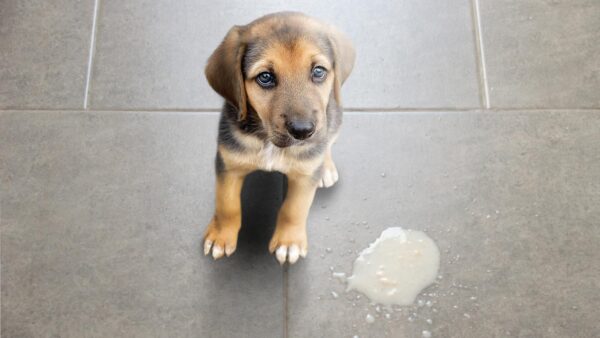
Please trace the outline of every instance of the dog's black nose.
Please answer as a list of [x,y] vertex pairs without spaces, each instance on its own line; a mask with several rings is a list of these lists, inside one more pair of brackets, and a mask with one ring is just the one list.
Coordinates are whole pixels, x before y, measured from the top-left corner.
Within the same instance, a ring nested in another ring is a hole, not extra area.
[[315,124],[310,121],[301,121],[298,120],[294,121],[287,121],[286,126],[288,131],[295,139],[302,140],[309,138],[313,134],[315,130]]

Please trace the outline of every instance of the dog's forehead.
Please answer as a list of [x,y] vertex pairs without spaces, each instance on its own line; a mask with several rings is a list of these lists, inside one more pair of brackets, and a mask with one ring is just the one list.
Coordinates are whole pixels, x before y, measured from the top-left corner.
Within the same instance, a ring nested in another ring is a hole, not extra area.
[[250,37],[265,37],[271,35],[279,36],[280,38],[284,38],[288,35],[292,37],[298,34],[313,34],[325,30],[325,25],[317,20],[300,13],[290,12],[283,12],[264,16],[256,20],[245,26],[245,29]]
[[317,54],[323,54],[333,63],[333,51],[326,27],[318,21],[303,15],[287,14],[270,16],[258,20],[246,26],[245,31],[246,50],[243,60],[243,68],[246,73],[257,61],[267,58],[275,63],[282,60],[288,62],[301,61]]

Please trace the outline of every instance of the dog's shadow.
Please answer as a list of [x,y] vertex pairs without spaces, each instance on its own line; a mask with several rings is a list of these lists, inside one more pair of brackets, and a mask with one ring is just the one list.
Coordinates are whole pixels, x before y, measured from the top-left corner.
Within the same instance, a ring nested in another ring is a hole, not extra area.
[[[223,269],[227,266],[236,266],[243,269],[249,265],[261,265],[266,261],[270,261],[266,264],[277,264],[273,255],[268,252],[268,245],[276,224],[278,213],[287,192],[287,176],[278,172],[271,172],[257,171],[248,175],[245,179],[241,195],[242,213],[242,227],[239,234],[236,252],[231,257],[219,260]],[[330,199],[337,189],[318,189],[315,199],[316,204]]]
[[[213,282],[212,287],[218,287],[219,291],[225,294],[235,294],[239,302],[254,302],[255,293],[239,293],[250,286],[262,289],[277,290],[285,286],[283,279],[288,267],[284,265],[284,274],[273,255],[268,252],[268,245],[276,224],[277,216],[287,191],[287,178],[283,174],[275,172],[264,172],[258,171],[247,176],[244,183],[241,196],[242,206],[242,226],[238,240],[237,250],[231,257],[223,258],[211,265],[209,275]],[[316,196],[316,200],[327,200],[335,193],[335,189],[319,189]],[[210,299],[212,309],[218,309],[217,313],[226,313],[230,311],[217,299]],[[302,260],[295,267],[297,273],[306,274],[306,267]],[[301,299],[303,299],[305,290],[301,288],[298,292]]]
[[285,175],[275,172],[266,172],[258,171],[248,175],[245,180],[241,194],[242,210],[242,227],[239,235],[236,255],[247,257],[250,259],[257,259],[258,257],[268,255],[268,244],[275,228],[278,212],[283,202],[285,194],[285,188],[287,181]]

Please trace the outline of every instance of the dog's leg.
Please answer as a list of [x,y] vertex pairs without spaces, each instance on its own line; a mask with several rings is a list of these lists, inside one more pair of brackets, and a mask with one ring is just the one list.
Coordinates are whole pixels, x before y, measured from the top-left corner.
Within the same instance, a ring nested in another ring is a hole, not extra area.
[[212,255],[214,259],[222,258],[223,254],[230,256],[236,249],[238,234],[241,227],[241,192],[244,179],[247,173],[235,171],[225,171],[217,174],[216,195],[216,209],[212,220],[205,231],[204,254],[208,255],[211,251],[212,246]]
[[321,178],[319,182],[319,188],[327,188],[333,186],[337,182],[339,177],[337,169],[335,164],[333,161],[331,153],[331,145],[329,145],[326,152],[324,157],[324,161],[322,169],[322,174]]
[[276,254],[277,259],[282,265],[286,260],[292,264],[298,260],[299,256],[305,257],[307,253],[307,246],[306,223],[310,207],[314,197],[317,185],[314,179],[309,176],[298,176],[288,175],[288,189],[286,198],[279,212],[275,231],[269,245],[269,251]]

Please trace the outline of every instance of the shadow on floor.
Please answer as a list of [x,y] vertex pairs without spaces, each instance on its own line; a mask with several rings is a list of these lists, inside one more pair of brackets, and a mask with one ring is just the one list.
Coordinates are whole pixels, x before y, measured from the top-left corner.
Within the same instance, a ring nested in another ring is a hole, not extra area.
[[268,254],[268,244],[275,227],[278,212],[283,201],[286,177],[280,173],[271,173],[258,171],[247,176],[243,187],[241,196],[242,202],[242,227],[238,241],[238,255],[246,257],[250,260]]
[[[268,245],[275,228],[278,213],[287,192],[287,178],[283,174],[276,172],[267,172],[257,171],[247,176],[241,193],[242,207],[242,227],[239,235],[237,249],[233,256],[225,260],[229,262],[222,265],[241,265],[262,263],[266,259],[275,262],[274,258],[268,251]],[[330,199],[336,192],[335,187],[327,189],[318,189],[315,202],[322,203]]]

